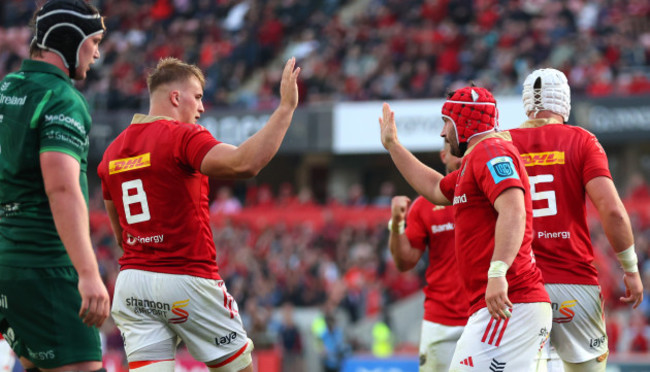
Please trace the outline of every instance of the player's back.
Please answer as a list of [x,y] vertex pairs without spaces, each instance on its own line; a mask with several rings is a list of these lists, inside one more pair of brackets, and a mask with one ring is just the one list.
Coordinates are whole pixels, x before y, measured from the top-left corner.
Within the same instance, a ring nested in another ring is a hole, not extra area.
[[546,283],[582,284],[591,285],[597,284],[597,273],[593,263],[593,250],[587,223],[585,199],[586,194],[585,187],[588,181],[595,177],[602,176],[610,177],[605,153],[595,137],[584,129],[547,119],[534,119],[526,122],[521,128],[510,130],[513,142],[520,152],[529,176],[533,206],[533,216],[534,234],[533,249]]
[[216,253],[209,222],[208,199],[208,178],[199,172],[201,162],[206,153],[218,142],[202,127],[192,124],[185,124],[166,118],[136,115],[133,122],[107,149],[97,171],[101,177],[105,200],[112,200],[118,213],[120,224],[123,230],[122,239],[124,254],[120,261],[122,269],[130,268],[176,274],[185,274],[217,279]]

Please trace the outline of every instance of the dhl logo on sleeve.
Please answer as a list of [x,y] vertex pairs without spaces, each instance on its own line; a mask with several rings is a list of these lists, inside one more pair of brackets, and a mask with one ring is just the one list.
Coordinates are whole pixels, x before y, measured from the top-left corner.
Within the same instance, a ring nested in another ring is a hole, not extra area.
[[521,157],[526,167],[535,166],[540,166],[560,164],[565,164],[565,153],[562,151],[550,151],[548,152],[531,153],[521,154]]
[[113,160],[109,162],[109,173],[110,175],[118,173],[137,169],[151,166],[150,153],[147,153],[133,157]]

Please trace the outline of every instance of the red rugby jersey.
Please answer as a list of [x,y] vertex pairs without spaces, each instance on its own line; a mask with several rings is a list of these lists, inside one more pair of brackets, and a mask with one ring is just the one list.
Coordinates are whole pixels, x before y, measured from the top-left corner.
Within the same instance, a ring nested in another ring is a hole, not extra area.
[[201,162],[208,151],[219,142],[204,128],[199,125],[182,123],[166,117],[154,117],[137,114],[130,125],[108,147],[98,168],[105,200],[112,200],[118,212],[120,224],[123,230],[122,239],[124,254],[119,260],[122,269],[137,269],[165,273],[190,275],[212,279],[219,279],[215,246],[209,223],[208,192],[208,178],[199,172]]
[[435,205],[422,197],[418,197],[412,204],[407,215],[405,233],[412,247],[417,249],[424,250],[428,249],[429,262],[426,272],[427,285],[422,289],[425,295],[424,310],[424,319],[433,322],[449,326],[461,326],[467,324],[469,302],[463,286],[458,283],[459,272],[456,263],[454,237],[453,207],[449,206],[445,207]]
[[518,152],[511,142],[503,138],[500,132],[484,138],[466,152],[460,169],[448,175],[441,181],[440,188],[447,198],[453,201],[455,211],[456,235],[456,253],[458,266],[470,300],[470,314],[486,306],[485,297],[487,282],[487,275],[494,249],[494,239],[497,214],[493,206],[496,199],[506,189],[516,187],[524,190],[527,219],[523,242],[506,276],[508,283],[508,297],[512,303],[551,302],[543,285],[541,272],[537,267],[531,250],[532,236],[532,206],[527,175]]
[[530,179],[534,219],[534,234],[533,249],[546,283],[554,283],[592,285],[598,285],[597,272],[593,264],[594,256],[586,215],[585,185],[592,179],[599,176],[611,177],[605,152],[594,135],[581,128],[546,119],[534,119],[523,123],[522,128],[510,130],[513,142],[520,152]]

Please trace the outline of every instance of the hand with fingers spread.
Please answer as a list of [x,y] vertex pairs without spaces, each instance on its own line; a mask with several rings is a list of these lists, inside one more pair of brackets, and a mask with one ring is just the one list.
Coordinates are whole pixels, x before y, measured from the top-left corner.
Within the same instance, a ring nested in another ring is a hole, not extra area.
[[505,276],[495,277],[488,278],[485,299],[489,313],[495,318],[508,319],[511,315],[508,309],[512,309],[513,305],[508,298],[508,283]]
[[379,121],[381,133],[381,140],[384,147],[389,150],[392,145],[399,142],[397,136],[397,130],[395,122],[394,113],[390,108],[389,103],[383,103],[382,110],[382,117],[379,118]]
[[643,300],[643,285],[638,271],[636,272],[625,272],[623,278],[626,290],[625,297],[620,297],[620,301],[630,304],[635,309],[640,305]]
[[82,275],[80,273],[79,278],[78,287],[82,301],[79,315],[85,325],[100,327],[110,314],[110,302],[107,290],[99,275],[98,274]]
[[297,82],[298,76],[301,70],[300,67],[295,68],[296,59],[293,57],[286,62],[282,75],[280,87],[281,105],[285,105],[294,110],[298,106],[299,96]]

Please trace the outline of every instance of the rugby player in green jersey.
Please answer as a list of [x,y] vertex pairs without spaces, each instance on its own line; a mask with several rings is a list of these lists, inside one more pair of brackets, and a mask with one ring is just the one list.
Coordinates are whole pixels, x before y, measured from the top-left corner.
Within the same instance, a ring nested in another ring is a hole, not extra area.
[[82,0],[49,0],[35,12],[33,20],[35,34],[30,47],[30,59],[25,60],[18,72],[8,74],[0,83],[0,331],[11,346],[27,371],[103,371],[101,348],[98,328],[109,315],[109,296],[100,276],[89,233],[87,170],[88,138],[91,122],[86,100],[72,84],[72,80],[84,80],[90,66],[99,56],[98,47],[105,29],[99,10]]

